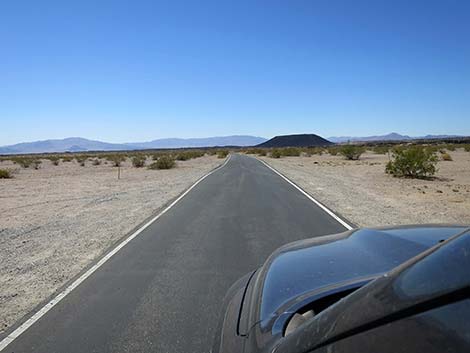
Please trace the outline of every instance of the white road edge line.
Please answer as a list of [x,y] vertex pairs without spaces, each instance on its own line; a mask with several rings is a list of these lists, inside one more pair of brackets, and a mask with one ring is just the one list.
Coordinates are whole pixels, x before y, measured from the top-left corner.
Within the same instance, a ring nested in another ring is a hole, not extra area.
[[264,164],[267,167],[277,174],[286,181],[307,197],[307,198],[313,202],[342,225],[343,225],[346,229],[351,230],[355,228],[342,219],[332,211],[329,209],[324,205],[318,201],[305,191],[281,173],[264,161],[260,159],[256,158],[254,158]]
[[185,196],[197,185],[210,175],[224,167],[231,158],[230,154],[223,164],[208,173],[200,178],[193,184],[182,194],[162,211],[136,231],[124,240],[95,264],[44,306],[37,312],[12,332],[0,342],[0,351],[4,350],[5,348],[23,333],[57,304],[84,281],[90,276],[120,250],[144,230],[169,210],[179,201]]

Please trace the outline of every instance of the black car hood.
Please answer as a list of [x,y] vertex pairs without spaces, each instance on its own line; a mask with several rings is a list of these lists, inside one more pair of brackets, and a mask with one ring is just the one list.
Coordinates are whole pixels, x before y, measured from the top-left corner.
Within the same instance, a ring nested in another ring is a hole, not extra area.
[[414,226],[408,227],[354,230],[336,235],[316,238],[292,243],[279,249],[270,256],[258,273],[252,284],[253,299],[257,303],[255,311],[251,313],[247,329],[258,323],[261,331],[271,330],[277,324],[282,326],[284,321],[276,323],[280,317],[290,315],[314,296],[337,287],[359,287],[444,240],[463,231],[465,227]]
[[[403,318],[444,305],[457,302],[470,297],[470,232],[469,229],[415,257],[404,263],[325,310],[312,320],[284,339],[274,351],[279,352],[309,352],[320,347],[325,347],[332,343]],[[445,345],[442,349],[449,351],[449,345]]]

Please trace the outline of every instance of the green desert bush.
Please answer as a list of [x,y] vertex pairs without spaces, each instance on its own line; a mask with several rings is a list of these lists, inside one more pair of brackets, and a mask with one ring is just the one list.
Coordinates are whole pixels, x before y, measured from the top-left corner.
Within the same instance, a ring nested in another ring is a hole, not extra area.
[[60,157],[56,156],[50,156],[45,159],[48,159],[54,166],[58,166],[60,162]]
[[76,156],[75,158],[77,162],[80,166],[85,166],[85,163],[87,158],[84,156]]
[[258,155],[259,154],[263,151],[262,150],[261,148],[249,148],[245,150],[245,153],[248,154]]
[[32,159],[32,165],[35,170],[38,170],[40,167],[40,163],[41,165],[42,161],[38,159],[34,159],[33,161]]
[[106,155],[106,159],[112,163],[114,167],[120,167],[123,161],[124,162],[126,160],[126,156],[117,154],[112,154],[107,156]]
[[226,158],[229,153],[228,150],[221,150],[217,151],[217,157],[221,159],[224,158]]
[[281,153],[279,149],[273,149],[270,154],[271,158],[276,158],[276,159],[281,157]]
[[392,160],[387,163],[385,172],[391,174],[396,177],[423,178],[433,176],[437,170],[436,168],[437,158],[434,151],[418,146],[413,146],[405,149],[394,149],[392,153]]
[[324,151],[323,148],[319,147],[312,147],[305,149],[305,151],[304,151],[307,156],[316,155],[322,155]]
[[260,149],[259,153],[257,154],[260,156],[265,156],[267,155],[267,151],[264,149]]
[[301,152],[302,151],[298,148],[292,147],[288,147],[280,150],[282,156],[296,157],[300,156]]
[[454,151],[456,150],[456,146],[453,144],[448,144],[444,147],[449,151]]
[[176,155],[176,160],[183,161],[189,160],[191,159],[198,158],[204,156],[205,153],[202,151],[194,150],[196,151],[186,151],[180,152],[177,154]]
[[464,149],[466,152],[470,152],[470,144],[466,144],[468,145],[464,145]]
[[12,157],[11,160],[14,164],[17,164],[24,168],[29,168],[31,165],[33,161],[33,159],[28,157]]
[[13,176],[10,170],[6,169],[0,169],[0,179],[8,179],[13,177]]
[[181,152],[176,155],[176,160],[181,161],[185,161],[191,159],[191,155],[189,153],[185,152]]
[[344,145],[339,148],[339,153],[345,157],[345,159],[350,160],[358,160],[364,151],[364,148],[359,146],[351,145]]
[[132,161],[132,165],[137,168],[141,168],[145,166],[146,157],[142,155],[136,155],[138,156],[133,156],[131,160]]
[[338,154],[339,150],[339,146],[332,146],[327,148],[327,153],[328,153],[332,156],[336,156]]
[[372,152],[376,154],[384,155],[388,153],[390,149],[390,146],[382,145],[380,146],[375,146],[372,148]]
[[442,153],[441,156],[442,160],[445,161],[451,161],[453,160],[450,154],[445,152],[446,153]]
[[151,169],[170,169],[174,167],[175,167],[176,164],[174,159],[171,156],[167,155],[162,155],[157,161],[150,164],[148,168]]
[[64,156],[63,158],[62,156],[62,161],[65,162],[71,162],[74,158],[70,156]]

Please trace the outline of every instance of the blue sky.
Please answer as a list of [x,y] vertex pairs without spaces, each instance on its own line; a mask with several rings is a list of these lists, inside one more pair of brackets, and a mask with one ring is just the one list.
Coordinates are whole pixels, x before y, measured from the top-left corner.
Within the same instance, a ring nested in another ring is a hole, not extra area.
[[393,131],[411,135],[447,133],[470,134],[470,1],[395,0],[351,1],[320,0],[250,1],[104,1],[0,1],[0,145],[33,140],[79,136],[113,142],[140,141],[166,137],[199,137],[219,135],[246,134],[268,137],[278,134],[310,132],[324,136],[381,134]]

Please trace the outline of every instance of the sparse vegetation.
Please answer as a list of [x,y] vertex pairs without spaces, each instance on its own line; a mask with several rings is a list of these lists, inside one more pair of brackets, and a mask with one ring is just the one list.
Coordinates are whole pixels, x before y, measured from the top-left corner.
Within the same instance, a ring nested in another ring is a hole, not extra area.
[[12,157],[10,160],[15,164],[17,164],[24,168],[29,168],[33,161],[33,159],[28,157]]
[[282,156],[297,157],[299,157],[301,153],[301,150],[298,148],[292,147],[288,147],[286,148],[280,149],[280,152]]
[[281,153],[279,149],[273,149],[270,154],[271,158],[276,158],[276,159],[281,157]]
[[64,156],[63,158],[62,156],[62,161],[65,162],[71,162],[73,159],[73,157],[69,156]]
[[185,160],[189,160],[195,158],[203,157],[205,153],[202,151],[195,150],[193,151],[187,151],[181,152],[176,155],[176,160],[185,161]]
[[169,169],[174,168],[176,164],[174,159],[171,156],[167,155],[162,155],[157,161],[150,164],[148,168],[153,170],[158,169]]
[[381,145],[379,146],[375,146],[372,148],[372,152],[376,154],[380,154],[383,155],[387,154],[390,150],[390,146],[386,145]]
[[116,154],[113,154],[106,156],[106,159],[112,163],[114,167],[120,167],[123,161],[124,162],[126,159],[127,158],[123,155]]
[[470,152],[470,144],[466,145],[464,145],[464,149],[466,152]]
[[146,157],[142,155],[136,155],[138,156],[133,156],[131,160],[132,161],[132,165],[137,168],[141,168],[145,166]]
[[396,177],[423,178],[432,176],[437,172],[436,168],[437,158],[434,151],[418,146],[413,146],[408,148],[399,148],[393,150],[393,159],[387,163],[385,171],[390,174]]
[[453,144],[448,144],[444,147],[449,151],[453,151],[452,152],[456,150],[456,146]]
[[40,163],[41,165],[42,161],[38,159],[34,159],[32,162],[32,165],[35,170],[38,170],[40,167]]
[[0,179],[8,179],[13,177],[13,176],[10,170],[6,169],[0,169]]
[[217,153],[217,157],[221,159],[226,158],[229,153],[229,151],[227,150],[218,150]]
[[60,157],[56,156],[50,156],[46,158],[51,161],[51,162],[54,166],[58,166],[60,162]]
[[441,159],[444,161],[451,161],[453,160],[450,154],[445,152],[446,153],[442,153],[441,155]]
[[101,165],[101,160],[99,158],[95,158],[92,163],[95,167],[96,166]]
[[335,146],[333,147],[329,147],[327,150],[328,153],[332,156],[336,156],[338,154],[339,148]]
[[364,152],[364,148],[360,146],[350,145],[345,145],[340,147],[339,152],[342,155],[348,160],[358,160],[360,157]]

